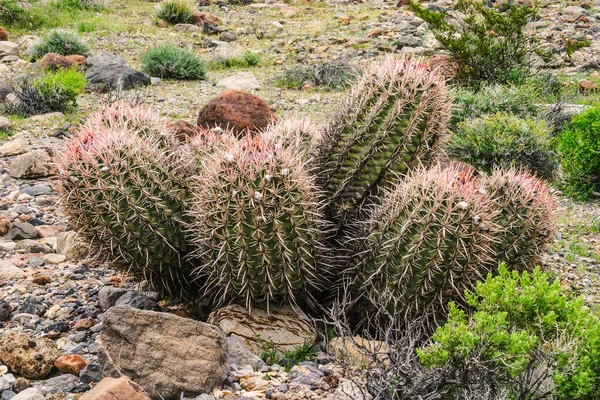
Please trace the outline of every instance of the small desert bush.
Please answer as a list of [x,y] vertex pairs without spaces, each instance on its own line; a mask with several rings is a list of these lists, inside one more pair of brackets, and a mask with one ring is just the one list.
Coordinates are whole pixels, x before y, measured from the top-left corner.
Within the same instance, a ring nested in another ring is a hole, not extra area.
[[89,48],[75,32],[61,29],[56,29],[51,31],[45,36],[41,40],[39,43],[31,47],[29,51],[36,58],[41,58],[48,53],[55,53],[66,56],[67,55],[87,55],[89,52]]
[[194,7],[188,0],[168,0],[161,3],[160,7],[156,14],[156,18],[164,20],[172,24],[187,23],[193,23]]
[[246,68],[250,67],[257,66],[261,63],[261,59],[259,54],[251,52],[247,52],[241,55],[235,50],[228,52],[222,52],[215,54],[214,60],[210,63],[211,69],[215,69],[242,68]]
[[497,83],[506,83],[515,79],[515,75],[522,77],[527,75],[532,45],[536,42],[525,28],[529,22],[537,17],[537,9],[533,6],[509,2],[503,2],[497,5],[481,0],[458,0],[452,7],[455,12],[437,11],[423,6],[416,2],[411,2],[408,8],[428,24],[434,36],[449,53],[457,67],[456,79],[459,83],[478,89],[482,84]]
[[50,6],[58,10],[71,12],[75,12],[85,10],[96,10],[96,11],[101,9],[100,3],[97,3],[93,0],[54,0],[50,2]]
[[574,117],[571,122],[571,128],[567,127],[556,140],[556,148],[564,176],[563,189],[566,194],[585,201],[594,191],[600,191],[600,104],[595,104],[594,106]]
[[8,114],[26,117],[33,115],[57,111],[62,112],[66,112],[76,108],[77,104],[76,100],[78,95],[84,91],[86,83],[85,76],[80,72],[74,69],[65,69],[52,72],[48,72],[36,78],[27,76],[15,82],[9,84],[11,91],[16,97],[16,101],[9,101],[5,99],[3,103],[4,111]]
[[509,113],[522,118],[528,118],[541,116],[543,108],[540,102],[540,97],[536,88],[528,85],[512,86],[514,85],[492,85],[482,87],[479,91],[475,92],[467,89],[460,89],[456,90],[453,110],[452,115],[452,123],[454,127],[459,123],[474,118],[481,117],[487,114],[504,113]]
[[195,54],[187,50],[171,44],[163,44],[142,54],[141,61],[143,71],[153,76],[164,78],[172,78],[186,80],[201,80],[206,79],[206,67],[204,61]]
[[276,78],[275,84],[280,87],[288,89],[300,89],[306,84],[311,84],[315,86],[328,87],[332,89],[343,89],[350,81],[354,75],[354,70],[346,61],[338,61],[336,62],[320,63],[313,65],[299,65],[285,70],[280,76]]
[[515,271],[509,271],[502,264],[496,277],[489,276],[485,282],[479,282],[474,293],[466,292],[469,312],[464,312],[452,303],[447,322],[436,331],[429,344],[417,351],[422,364],[433,371],[438,368],[455,371],[454,380],[448,381],[442,391],[458,397],[467,390],[471,392],[490,393],[488,398],[525,399],[600,399],[600,323],[585,305],[582,298],[571,299],[564,293],[558,281],[550,282],[549,277],[538,268],[530,274],[525,271],[521,276]]
[[7,27],[11,27],[25,29],[36,29],[43,25],[43,20],[23,7],[21,5],[17,0],[0,0],[0,25]]
[[527,169],[542,177],[551,177],[554,169],[553,155],[550,142],[551,133],[543,120],[527,118],[523,119],[511,114],[497,113],[461,122],[457,127],[448,144],[448,152],[450,156],[470,164],[481,170],[489,172],[496,166],[508,167],[515,167],[519,169]]

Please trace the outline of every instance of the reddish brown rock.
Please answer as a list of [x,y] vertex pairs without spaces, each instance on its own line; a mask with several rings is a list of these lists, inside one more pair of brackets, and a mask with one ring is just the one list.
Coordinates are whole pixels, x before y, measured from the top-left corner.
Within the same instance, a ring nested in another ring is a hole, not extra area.
[[97,323],[96,322],[92,317],[87,317],[89,318],[82,319],[76,322],[75,327],[76,331],[83,331],[88,330],[93,326]]
[[74,65],[83,65],[83,64],[85,61],[85,56],[79,55],[68,55],[64,58],[73,64]]
[[197,12],[193,17],[193,23],[198,26],[204,26],[205,24],[209,24],[215,26],[219,26],[222,22],[220,18],[214,15],[207,12]]
[[70,374],[74,375],[78,377],[81,370],[86,366],[86,362],[80,355],[76,354],[72,354],[68,355],[62,356],[55,360],[54,364],[58,371],[64,374]]
[[0,235],[6,235],[8,232],[11,226],[11,223],[6,216],[2,215],[0,215]]
[[117,379],[115,378],[103,378],[93,389],[79,397],[80,400],[150,400],[149,396],[145,394],[143,390],[126,376],[123,376]]
[[42,225],[37,227],[37,228],[40,233],[41,237],[55,237],[66,230],[66,227],[61,225]]
[[72,62],[66,59],[66,57],[56,53],[48,53],[40,60],[39,64],[42,69],[46,69],[55,70],[62,68],[70,68],[73,64]]
[[8,39],[8,33],[6,29],[1,26],[0,27],[0,41],[7,41]]
[[202,130],[201,128],[186,121],[180,120],[173,123],[168,124],[167,127],[175,136],[180,142],[185,142],[194,137],[198,135]]
[[157,26],[163,28],[169,27],[169,22],[163,19],[161,19],[157,21]]
[[580,91],[594,91],[598,89],[598,84],[596,84],[596,83],[586,79],[584,79],[579,82],[579,87]]
[[47,276],[38,276],[34,278],[33,277],[32,283],[44,286],[52,282],[52,281],[51,277]]
[[276,122],[277,118],[270,108],[268,104],[258,97],[242,91],[236,90],[228,90],[212,100],[200,110],[198,117],[198,126],[208,129],[219,127],[223,129],[228,129],[234,134],[239,136],[248,133],[254,134],[264,129],[270,124]]

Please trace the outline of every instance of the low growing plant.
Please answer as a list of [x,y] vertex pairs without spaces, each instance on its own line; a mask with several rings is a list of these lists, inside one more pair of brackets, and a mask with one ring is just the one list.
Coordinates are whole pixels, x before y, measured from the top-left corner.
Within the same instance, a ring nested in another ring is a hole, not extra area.
[[202,80],[206,79],[206,69],[204,61],[195,54],[187,50],[171,44],[163,44],[142,54],[141,59],[142,68],[146,73],[163,78],[172,78],[186,80]]
[[259,54],[251,52],[247,52],[240,56],[232,52],[232,54],[218,55],[212,63],[211,61],[211,65],[213,69],[233,68],[246,68],[250,67],[257,66],[261,63],[261,59]]
[[543,120],[529,118],[523,119],[511,114],[497,113],[459,123],[448,144],[448,155],[470,164],[483,171],[490,172],[494,167],[499,166],[507,168],[527,169],[542,177],[551,177],[555,168],[555,164],[550,141],[551,133]]
[[600,191],[600,105],[596,104],[573,118],[571,124],[571,128],[567,127],[561,135],[556,139],[556,148],[564,176],[563,189],[566,194],[585,201],[594,191]]
[[194,13],[193,6],[188,0],[166,0],[161,5],[156,14],[156,18],[165,20],[171,24],[188,23],[192,23]]
[[497,277],[488,276],[486,282],[480,282],[474,292],[467,292],[466,296],[470,311],[464,312],[451,302],[448,322],[436,331],[429,344],[417,351],[421,361],[428,368],[449,368],[456,373],[454,382],[446,382],[448,392],[455,395],[467,389],[491,392],[497,395],[504,392],[505,398],[526,399],[597,399],[600,395],[600,323],[584,304],[582,298],[571,299],[564,294],[558,281],[550,282],[547,275],[538,268],[531,274],[524,272],[520,275],[501,266]]
[[56,53],[64,56],[69,55],[88,55],[89,51],[88,47],[76,33],[72,31],[61,29],[56,29],[49,32],[41,41],[30,48],[29,51],[35,58],[41,58],[48,53]]

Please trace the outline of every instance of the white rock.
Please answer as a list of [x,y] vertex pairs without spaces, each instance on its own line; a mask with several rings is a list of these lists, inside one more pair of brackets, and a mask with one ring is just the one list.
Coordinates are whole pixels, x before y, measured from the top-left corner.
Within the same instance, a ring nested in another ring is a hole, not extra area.
[[39,389],[35,388],[29,388],[21,392],[12,398],[12,400],[45,400],[45,397]]
[[[25,153],[28,150],[29,142],[28,140],[22,137],[18,137],[5,143],[0,146],[0,156],[4,157],[17,155]],[[2,126],[2,117],[0,117],[0,129]]]
[[589,11],[584,8],[577,6],[568,6],[563,10],[563,14],[565,15],[576,16],[576,17],[584,15],[590,15]]
[[8,261],[2,260],[0,263],[0,280],[13,280],[22,279],[24,275],[24,271],[17,267]]
[[257,90],[261,88],[259,83],[255,76],[252,72],[240,72],[236,74],[229,76],[218,81],[216,87],[223,87],[229,89],[250,91],[253,90]]
[[16,245],[16,243],[11,241],[7,242],[0,242],[0,250],[7,251],[11,251],[15,249]]
[[19,52],[19,48],[18,44],[12,42],[6,41],[0,41],[0,57],[11,56],[18,56]]
[[65,116],[63,113],[59,112],[50,112],[52,113],[41,114],[32,116],[26,119],[26,120],[31,121],[44,121],[49,119],[60,118],[64,118]]
[[25,50],[29,49],[32,46],[40,42],[40,40],[37,36],[31,35],[26,35],[20,38],[19,42],[20,46]]
[[22,193],[24,194],[21,194],[17,197],[17,201],[19,202],[30,201],[34,197],[26,193]]
[[43,258],[46,263],[49,264],[58,264],[62,262],[66,261],[66,256],[62,254],[45,254]]
[[8,367],[4,365],[0,365],[0,376],[3,375],[5,375],[8,371]]
[[[9,119],[5,117],[1,116],[0,117],[0,129],[6,129],[10,128],[11,124]],[[4,145],[2,146],[0,146],[0,154],[2,151],[2,147],[4,147]]]
[[11,70],[10,69],[7,65],[0,63],[0,73],[7,73]]

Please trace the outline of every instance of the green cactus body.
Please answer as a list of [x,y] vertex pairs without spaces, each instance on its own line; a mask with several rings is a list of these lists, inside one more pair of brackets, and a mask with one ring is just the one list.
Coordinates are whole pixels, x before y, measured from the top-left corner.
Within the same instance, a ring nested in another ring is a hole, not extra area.
[[328,278],[324,269],[322,239],[325,223],[321,217],[321,210],[316,200],[316,191],[312,179],[306,171],[298,153],[288,149],[279,147],[260,137],[249,137],[230,143],[224,148],[216,150],[206,161],[203,174],[199,178],[195,211],[199,215],[192,231],[207,261],[199,271],[209,276],[209,291],[215,291],[220,301],[237,300],[245,301],[248,308],[257,303],[268,305],[272,302],[293,304],[299,301],[310,301],[314,293],[327,284]]
[[181,176],[187,176],[173,162],[173,158],[160,149],[157,142],[142,138],[128,130],[115,130],[108,128],[92,132],[84,128],[82,132],[71,140],[58,162],[58,169],[65,213],[70,217],[70,222],[78,232],[99,254],[110,257],[118,269],[131,273],[136,277],[146,279],[155,290],[172,295],[186,295],[191,293],[190,272],[194,267],[184,259],[193,247],[186,239],[184,231],[189,223],[189,218],[186,214],[189,195],[186,185]]
[[[358,222],[354,228],[358,234],[347,238],[347,242],[360,243],[354,250],[356,266],[348,273],[355,278],[354,284],[365,302],[376,302],[383,297],[390,299],[389,309],[401,310],[402,316],[408,320],[426,315],[436,318],[441,315],[448,301],[460,299],[465,289],[471,289],[475,281],[485,277],[487,270],[485,262],[490,256],[490,239],[488,232],[492,218],[492,214],[485,198],[478,190],[476,181],[469,179],[465,182],[461,181],[455,170],[443,170],[437,167],[430,170],[420,170],[408,177],[383,199],[381,205],[373,208],[368,221]],[[366,307],[374,307],[376,303]]]
[[352,88],[344,104],[334,118],[317,147],[316,162],[320,171],[319,182],[328,194],[328,215],[339,224],[360,215],[361,208],[375,201],[383,191],[394,187],[399,177],[416,168],[430,165],[435,159],[444,141],[450,114],[450,103],[444,79],[416,61],[405,58],[386,57],[372,62],[365,68],[363,76]]
[[556,203],[554,198],[549,192],[544,182],[526,172],[519,172],[513,169],[506,170],[495,169],[489,177],[484,178],[484,187],[492,202],[492,206],[499,211],[495,219],[495,223],[497,227],[496,242],[493,248],[495,256],[490,266],[495,271],[501,262],[505,262],[509,268],[516,269],[521,273],[525,270],[532,271],[541,258],[545,250],[552,240],[556,222]]

